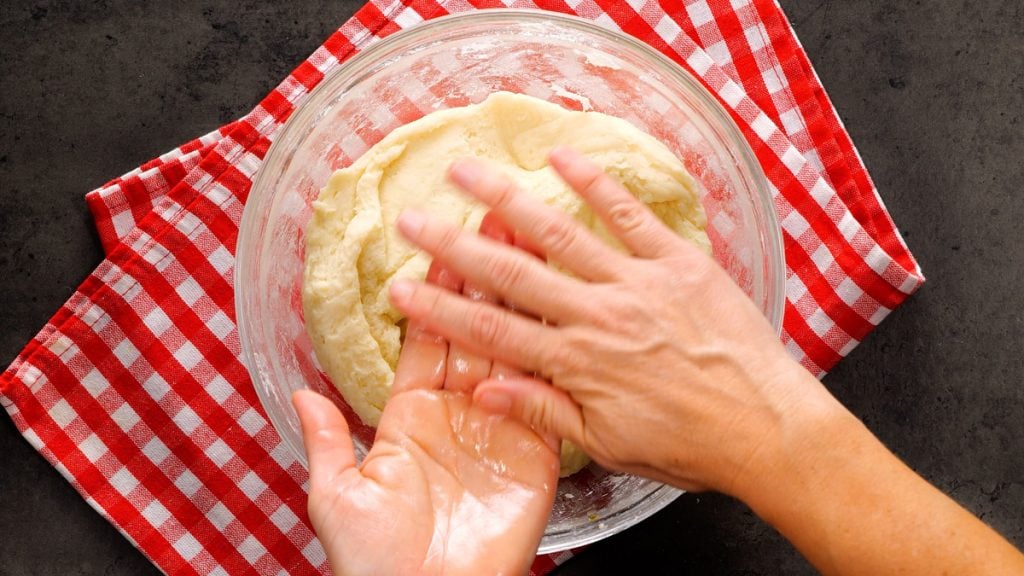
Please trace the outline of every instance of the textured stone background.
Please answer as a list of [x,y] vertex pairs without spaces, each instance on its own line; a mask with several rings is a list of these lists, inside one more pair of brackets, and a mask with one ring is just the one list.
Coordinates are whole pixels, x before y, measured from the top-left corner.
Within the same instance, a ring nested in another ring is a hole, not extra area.
[[[893,315],[826,380],[828,387],[913,467],[1020,546],[1024,544],[1024,376],[1022,292],[1024,285],[1024,161],[1021,116],[1024,105],[1024,5],[1012,0],[921,2],[782,1],[898,224],[930,279],[923,290]],[[246,112],[358,7],[358,2],[148,1],[109,0],[93,2],[2,2],[0,11],[0,301],[5,303],[0,334],[0,363],[7,364],[102,257],[82,195],[90,189],[156,155]],[[8,419],[0,416],[0,575],[144,575],[158,572],[19,437]],[[788,544],[738,502],[719,495],[687,495],[637,528],[592,547],[562,568],[560,574],[618,573],[644,562],[651,572],[709,574],[801,574],[814,572]]]

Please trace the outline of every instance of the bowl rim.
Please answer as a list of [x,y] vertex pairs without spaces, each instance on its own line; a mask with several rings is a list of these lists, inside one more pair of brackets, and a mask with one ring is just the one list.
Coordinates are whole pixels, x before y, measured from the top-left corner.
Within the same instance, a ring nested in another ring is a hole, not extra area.
[[[426,20],[396,32],[363,48],[325,75],[296,107],[280,128],[263,158],[252,184],[240,221],[238,239],[251,237],[253,229],[261,225],[255,208],[268,184],[269,172],[264,168],[273,161],[277,150],[289,150],[288,142],[300,134],[310,118],[322,112],[315,105],[342,78],[353,80],[373,69],[366,64],[377,62],[380,55],[417,37],[425,35],[456,22],[479,22],[513,20],[515,24],[562,24],[571,30],[594,35],[625,45],[637,55],[660,65],[661,71],[684,86],[712,116],[728,142],[739,145],[727,147],[744,178],[758,191],[752,205],[756,217],[761,218],[769,232],[761,238],[765,269],[777,271],[765,284],[766,315],[777,335],[781,335],[785,293],[785,276],[782,236],[770,185],[749,143],[723,104],[688,70],[649,45],[625,33],[610,29],[585,18],[533,8],[491,8],[445,15]],[[303,446],[295,444],[289,436],[279,431],[290,427],[282,415],[266,408],[272,401],[262,383],[269,367],[263,365],[250,344],[253,335],[259,331],[245,310],[254,292],[243,288],[237,279],[260,267],[250,257],[255,244],[238,242],[236,246],[234,294],[236,318],[242,357],[264,411],[283,442],[302,465],[308,469],[308,462]],[[636,524],[654,514],[684,492],[680,489],[663,484],[627,509],[600,519],[598,524],[625,513],[632,516],[625,525],[609,525],[570,542],[571,548],[600,540]],[[556,541],[540,545],[539,554],[567,549],[563,539],[572,533],[555,533]]]

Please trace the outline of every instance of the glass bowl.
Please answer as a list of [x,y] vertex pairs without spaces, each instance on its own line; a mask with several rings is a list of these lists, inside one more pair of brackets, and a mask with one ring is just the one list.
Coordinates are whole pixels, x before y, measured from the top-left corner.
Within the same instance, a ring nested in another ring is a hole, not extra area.
[[[329,74],[292,115],[267,153],[246,203],[238,239],[235,278],[236,311],[244,359],[262,404],[276,429],[301,462],[306,463],[298,420],[289,400],[292,391],[309,387],[332,398],[343,410],[353,430],[360,459],[372,441],[374,431],[361,424],[319,368],[304,326],[301,300],[304,254],[304,230],[311,214],[311,204],[334,170],[348,165],[389,132],[434,110],[477,103],[496,90],[524,93],[577,110],[595,110],[625,119],[667,144],[699,182],[714,256],[759,307],[778,331],[781,326],[784,270],[779,229],[769,188],[749,146],[722,106],[685,70],[641,42],[578,18],[529,10],[486,10],[438,18],[395,34],[364,50]],[[577,547],[612,535],[647,518],[677,497],[681,491],[652,481],[591,466],[559,483],[555,505],[539,551],[545,553]]]

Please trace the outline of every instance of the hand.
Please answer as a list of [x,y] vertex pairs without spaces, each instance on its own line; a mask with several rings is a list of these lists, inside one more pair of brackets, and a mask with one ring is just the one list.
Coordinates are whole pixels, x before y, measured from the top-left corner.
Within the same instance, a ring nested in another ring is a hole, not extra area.
[[541,321],[421,283],[395,283],[391,301],[412,320],[479,355],[492,357],[546,376],[552,384],[523,376],[482,382],[474,390],[474,403],[497,413],[511,413],[543,432],[554,432],[578,444],[605,467],[639,473],[690,489],[713,488],[738,496],[789,539],[825,574],[1024,574],[1024,555],[901,463],[814,379],[787,356],[775,334],[744,294],[711,259],[667,230],[642,204],[574,152],[562,150],[551,153],[550,163],[585,200],[629,253],[616,253],[562,213],[540,204],[474,163],[458,162],[450,172],[454,180],[577,277],[564,276],[521,252],[412,212],[403,215],[398,224],[405,236],[461,275],[546,321]]
[[487,355],[545,376],[551,383],[525,377],[484,381],[474,391],[474,402],[498,413],[512,413],[543,433],[552,432],[581,446],[595,461],[608,468],[642,474],[692,490],[711,488],[736,493],[738,479],[756,477],[762,448],[786,432],[787,415],[831,409],[836,404],[820,384],[792,361],[761,313],[711,258],[669,230],[641,203],[577,153],[563,149],[552,152],[549,163],[577,191],[629,253],[615,251],[565,215],[516,190],[510,182],[470,160],[455,163],[450,177],[576,277],[561,274],[514,248],[479,237],[415,212],[405,212],[398,222],[400,231],[411,241],[462,276],[490,290],[548,323],[418,282],[395,283],[390,294],[394,305],[411,319],[478,354]]
[[[390,399],[382,415],[373,446],[360,466],[356,466],[352,443],[344,418],[331,401],[310,391],[297,392],[292,399],[300,417],[310,468],[309,516],[337,575],[383,574],[522,574],[528,570],[547,522],[556,489],[559,466],[556,438],[543,438],[520,421],[488,412],[471,404],[472,378],[497,377],[515,372],[458,348],[431,334],[413,320],[408,328]],[[433,265],[427,280],[445,290],[459,290],[481,300],[497,301],[440,266]],[[505,241],[512,235],[492,217],[485,221],[482,232]]]

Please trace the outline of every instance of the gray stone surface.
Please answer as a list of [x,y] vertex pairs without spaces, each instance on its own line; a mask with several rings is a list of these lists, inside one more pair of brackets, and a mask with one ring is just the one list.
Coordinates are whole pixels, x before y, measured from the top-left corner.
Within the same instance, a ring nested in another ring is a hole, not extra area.
[[[923,290],[895,313],[826,380],[829,387],[911,466],[1020,546],[1024,544],[1024,312],[1024,233],[1024,146],[1021,119],[1024,101],[1024,9],[1018,1],[894,2],[883,0],[848,2],[782,0],[895,219],[930,279]],[[244,113],[356,8],[358,2],[135,2],[112,0],[100,2],[0,3],[0,296],[3,303],[0,360],[5,366],[99,261],[102,255],[81,194],[145,160]],[[112,528],[0,416],[0,575],[140,575],[158,572]],[[558,571],[564,575],[625,572],[641,563],[654,573],[737,574],[812,574],[800,555],[742,505],[721,495],[687,495],[639,527],[592,547]]]

